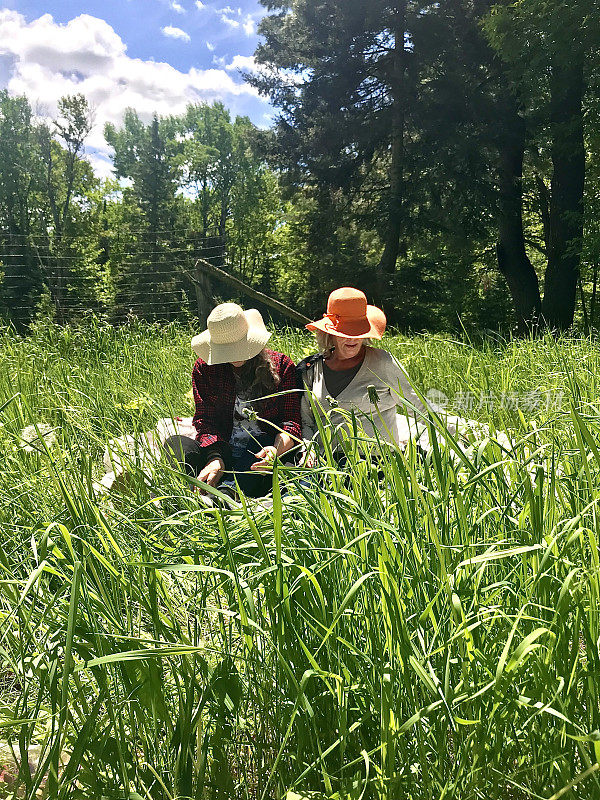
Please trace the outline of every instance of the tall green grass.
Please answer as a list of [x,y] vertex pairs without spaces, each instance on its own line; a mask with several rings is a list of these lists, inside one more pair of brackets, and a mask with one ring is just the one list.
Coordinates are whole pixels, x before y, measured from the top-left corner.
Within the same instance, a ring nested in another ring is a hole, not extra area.
[[[110,436],[149,429],[162,416],[189,414],[190,330],[136,326],[116,330],[93,321],[82,328],[41,328],[24,340],[4,331],[0,367],[0,449],[3,461],[0,494],[0,752],[12,751],[21,768],[6,796],[35,797],[40,787],[52,798],[326,798],[340,800],[469,800],[476,798],[596,798],[600,796],[600,587],[598,510],[600,465],[597,376],[600,372],[600,346],[587,339],[471,344],[440,337],[390,338],[387,343],[423,390],[524,395],[536,389],[564,389],[562,409],[539,408],[533,415],[492,406],[473,409],[471,415],[509,433],[514,445],[504,448],[492,436],[463,451],[444,433],[442,420],[431,419],[429,454],[365,441],[358,429],[344,440],[349,463],[342,471],[327,457],[310,475],[280,467],[275,471],[272,509],[249,502],[239,509],[205,509],[183,480],[166,465],[158,465],[149,487],[136,467],[127,492],[110,497],[95,492],[102,449]],[[58,442],[26,452],[19,435],[29,423],[52,425]],[[299,359],[312,348],[309,337],[284,330],[275,345]],[[26,764],[35,747],[40,761],[32,770]]]

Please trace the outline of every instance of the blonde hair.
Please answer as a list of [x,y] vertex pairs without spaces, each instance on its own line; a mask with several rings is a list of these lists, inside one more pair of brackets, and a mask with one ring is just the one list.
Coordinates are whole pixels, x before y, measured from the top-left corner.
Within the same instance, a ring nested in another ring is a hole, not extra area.
[[[335,347],[337,338],[341,338],[329,333],[327,333],[318,329],[314,331],[320,353],[324,358],[328,358]],[[367,338],[363,338],[363,343],[366,347],[371,344],[371,339]]]

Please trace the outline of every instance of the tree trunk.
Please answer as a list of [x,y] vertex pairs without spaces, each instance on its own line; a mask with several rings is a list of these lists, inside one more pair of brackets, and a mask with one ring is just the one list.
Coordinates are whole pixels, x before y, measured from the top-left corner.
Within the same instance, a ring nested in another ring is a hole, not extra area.
[[522,179],[525,144],[525,124],[514,106],[504,114],[504,123],[499,144],[498,182],[499,198],[497,256],[499,269],[508,284],[515,310],[518,332],[523,335],[536,327],[541,311],[541,302],[538,278],[526,252],[522,216]]
[[551,124],[553,173],[551,191],[550,214],[550,238],[542,313],[548,326],[557,330],[565,330],[571,326],[574,316],[583,234],[583,198],[585,174],[585,153],[583,133],[584,57],[582,51],[575,51],[569,59],[556,59],[552,67],[550,80],[551,96]]
[[382,301],[386,293],[386,278],[394,273],[399,252],[402,229],[404,182],[404,149],[406,99],[405,80],[405,41],[407,0],[402,0],[397,5],[397,15],[395,29],[395,43],[393,55],[391,83],[391,92],[393,104],[392,111],[390,185],[389,191],[384,249],[377,269],[377,287],[378,301]]

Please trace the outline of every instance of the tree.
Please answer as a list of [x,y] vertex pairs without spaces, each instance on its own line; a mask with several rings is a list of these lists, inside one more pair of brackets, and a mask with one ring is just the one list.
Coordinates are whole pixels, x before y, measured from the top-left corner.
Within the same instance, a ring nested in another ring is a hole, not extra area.
[[31,108],[25,97],[11,97],[3,90],[0,94],[0,230],[2,273],[1,297],[5,312],[19,326],[28,323],[39,299],[43,284],[43,279],[40,262],[36,249],[35,211],[40,199],[40,191],[42,180],[41,163],[37,146],[36,127],[32,120]]
[[48,205],[43,215],[46,220],[44,242],[46,253],[44,264],[45,279],[58,319],[64,321],[68,312],[67,299],[78,304],[91,301],[95,293],[94,276],[90,271],[93,267],[96,254],[94,243],[84,235],[80,225],[82,205],[86,193],[93,190],[95,181],[89,162],[83,158],[84,145],[92,127],[92,115],[86,99],[82,94],[61,98],[58,103],[58,115],[53,124],[53,129],[43,124],[39,126],[38,136],[45,177],[44,194]]
[[[397,300],[399,291],[407,289],[401,271],[417,272],[429,263],[430,278],[419,283],[424,296],[413,297],[411,313],[419,303],[429,305],[432,284],[440,284],[436,296],[456,301],[476,294],[477,255],[486,249],[493,225],[488,208],[496,208],[496,189],[490,177],[491,103],[482,89],[472,90],[483,79],[482,52],[489,61],[491,53],[465,3],[349,2],[328,1],[265,4],[272,13],[260,24],[265,40],[255,56],[268,69],[249,79],[281,109],[269,150],[274,163],[283,168],[290,188],[313,198],[304,208],[311,217],[306,227],[354,229],[353,240],[359,247],[347,246],[344,253],[352,253],[352,273],[375,299],[385,301],[394,321],[405,322],[406,315]],[[332,275],[340,271],[340,251],[335,235],[315,237],[316,260],[331,265]],[[445,234],[445,251],[434,268],[435,255],[426,256],[424,249],[437,241],[441,231]],[[471,313],[465,308],[453,308],[454,319]],[[325,227],[322,220],[335,208],[335,218]],[[413,312],[411,324],[419,324]]]
[[114,164],[117,177],[130,180],[131,185],[122,189],[121,217],[132,241],[127,254],[113,242],[110,261],[117,276],[117,304],[123,312],[134,305],[125,301],[135,291],[135,306],[139,312],[152,317],[176,313],[177,302],[182,313],[190,310],[191,298],[195,296],[198,317],[206,318],[213,300],[213,288],[202,272],[192,275],[192,269],[197,257],[208,259],[216,266],[225,265],[251,283],[261,284],[274,262],[275,239],[273,234],[282,213],[278,183],[254,147],[255,128],[247,117],[236,117],[233,121],[222,103],[189,105],[183,115],[164,118],[156,117],[146,126],[132,110],[126,113],[122,127],[106,126],[106,139],[114,149]]
[[[229,113],[221,103],[189,105],[183,116],[172,120],[178,131],[179,147],[177,159],[180,170],[180,184],[184,195],[192,201],[187,207],[191,225],[199,231],[198,254],[219,267],[224,264],[246,282],[271,292],[276,249],[275,230],[283,214],[283,210],[277,178],[268,168],[256,145],[258,132],[247,117],[237,117],[232,121]],[[199,273],[197,277],[199,315],[205,317],[209,304],[206,298],[212,299],[212,288],[204,273]]]
[[[198,231],[195,249],[195,255],[211,262],[216,266],[223,266],[225,254],[227,221],[230,213],[230,195],[236,169],[236,137],[229,113],[221,103],[211,104],[190,104],[183,116],[174,120],[181,139],[178,156],[181,186],[193,201],[190,215],[193,227]],[[213,303],[213,289],[210,279],[200,270],[196,270],[195,281],[196,304],[199,318],[203,321],[208,317]]]
[[[588,138],[586,173],[584,240],[582,279],[581,286],[588,290],[582,299],[582,306],[590,328],[596,327],[598,320],[597,306],[598,302],[598,282],[600,275],[600,70],[596,70],[590,77],[589,99],[587,106],[587,124]],[[589,314],[585,313],[587,299],[589,303]]]
[[[375,295],[393,297],[402,282],[397,271],[412,270],[411,260],[423,257],[423,246],[436,240],[436,230],[443,230],[454,254],[448,266],[458,283],[477,279],[477,251],[488,253],[490,238],[496,241],[497,266],[510,291],[520,331],[528,331],[541,320],[554,328],[567,328],[572,321],[582,242],[585,158],[583,116],[585,90],[598,31],[598,8],[589,0],[578,0],[567,7],[559,0],[493,4],[490,0],[446,0],[440,3],[288,0],[263,0],[269,12],[261,24],[264,41],[255,54],[265,71],[248,78],[280,108],[270,151],[273,162],[284,169],[289,186],[301,192],[311,191],[327,205],[328,189],[344,193],[348,216],[365,230],[377,230],[381,247],[376,259],[364,249],[362,259],[376,269],[369,288]],[[543,300],[537,271],[542,252],[547,256]],[[537,167],[548,152],[551,167],[547,180]],[[450,294],[455,298],[471,296],[457,286]],[[545,226],[545,241],[538,241],[538,220]]]
[[164,318],[185,310],[186,306],[182,273],[176,255],[181,246],[177,236],[177,170],[175,140],[176,127],[172,119],[159,119],[155,114],[148,126],[142,122],[135,111],[129,109],[124,116],[123,126],[118,130],[112,124],[105,125],[105,138],[114,149],[114,167],[117,178],[131,180],[131,186],[123,189],[123,202],[126,207],[127,229],[122,232],[129,240],[121,263],[113,263],[117,287],[116,312],[119,316],[131,311],[150,318]]
[[482,22],[488,17],[492,3],[487,0],[463,1],[441,3],[416,23],[413,37],[421,71],[420,103],[417,112],[422,144],[436,151],[438,166],[437,175],[428,177],[438,183],[450,180],[454,187],[452,206],[445,209],[446,224],[466,209],[478,223],[469,226],[469,235],[484,239],[494,238],[498,270],[506,281],[513,303],[518,331],[527,332],[541,315],[541,302],[536,272],[527,253],[523,216],[523,168],[528,135],[528,127],[518,89],[513,83],[504,64],[491,47],[484,34]]
[[77,179],[80,175],[78,168],[81,163],[81,156],[85,141],[92,128],[92,116],[86,99],[82,94],[62,97],[58,102],[58,116],[54,123],[55,134],[63,143],[63,159],[61,181],[56,176],[57,167],[52,146],[53,137],[47,128],[42,128],[43,134],[41,139],[43,156],[47,172],[47,193],[53,219],[55,240],[60,241],[67,223]]
[[263,19],[260,28],[265,40],[256,53],[257,61],[269,68],[264,72],[247,78],[282,109],[276,125],[276,151],[291,180],[299,186],[312,181],[348,192],[360,185],[377,161],[383,182],[377,203],[376,224],[381,242],[381,250],[375,270],[377,281],[373,289],[380,296],[388,292],[389,276],[394,272],[408,224],[406,132],[411,109],[414,81],[410,70],[411,46],[407,32],[415,6],[403,0],[393,3],[376,0],[368,4],[357,0],[299,0],[295,3],[262,1],[272,13]]
[[[584,112],[588,76],[594,68],[600,24],[598,6],[590,0],[576,0],[568,5],[556,0],[532,0],[528,2],[496,7],[487,24],[489,39],[530,107],[529,146],[536,152],[547,148],[550,154],[551,172],[549,189],[539,174],[537,182],[544,225],[547,262],[541,311],[543,322],[553,329],[566,330],[573,322],[583,243],[584,195],[586,160],[584,134]],[[528,279],[527,287],[536,304],[540,288]]]
[[51,126],[33,122],[30,105],[24,97],[11,98],[5,91],[0,97],[0,219],[4,269],[3,298],[6,312],[19,327],[30,321],[43,298],[48,297],[59,319],[64,321],[68,312],[93,301],[96,288],[95,263],[96,252],[94,235],[88,224],[88,197],[97,184],[90,166],[83,156],[83,147],[91,125],[88,104],[81,95],[62,98],[58,105],[59,116]]

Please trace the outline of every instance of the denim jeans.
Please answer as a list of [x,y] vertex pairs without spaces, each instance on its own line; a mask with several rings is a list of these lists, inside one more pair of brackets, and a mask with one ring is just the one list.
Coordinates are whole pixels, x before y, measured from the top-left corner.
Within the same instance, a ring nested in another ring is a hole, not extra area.
[[256,435],[246,446],[232,445],[232,457],[233,473],[226,472],[218,488],[231,487],[235,489],[236,479],[241,491],[248,497],[262,497],[272,489],[272,475],[268,473],[251,472],[249,467],[257,461],[255,454],[263,448],[274,444],[276,431]]
[[[262,497],[272,489],[272,474],[266,473],[250,472],[250,467],[256,460],[256,454],[264,447],[274,445],[276,431],[262,433],[249,441],[246,446],[241,447],[236,445],[232,446],[232,471],[225,472],[218,488],[236,488],[236,479],[241,491],[248,497]],[[201,448],[197,441],[190,437],[180,436],[172,436],[165,443],[166,452],[183,467],[187,474],[197,477],[206,464],[206,448]]]

